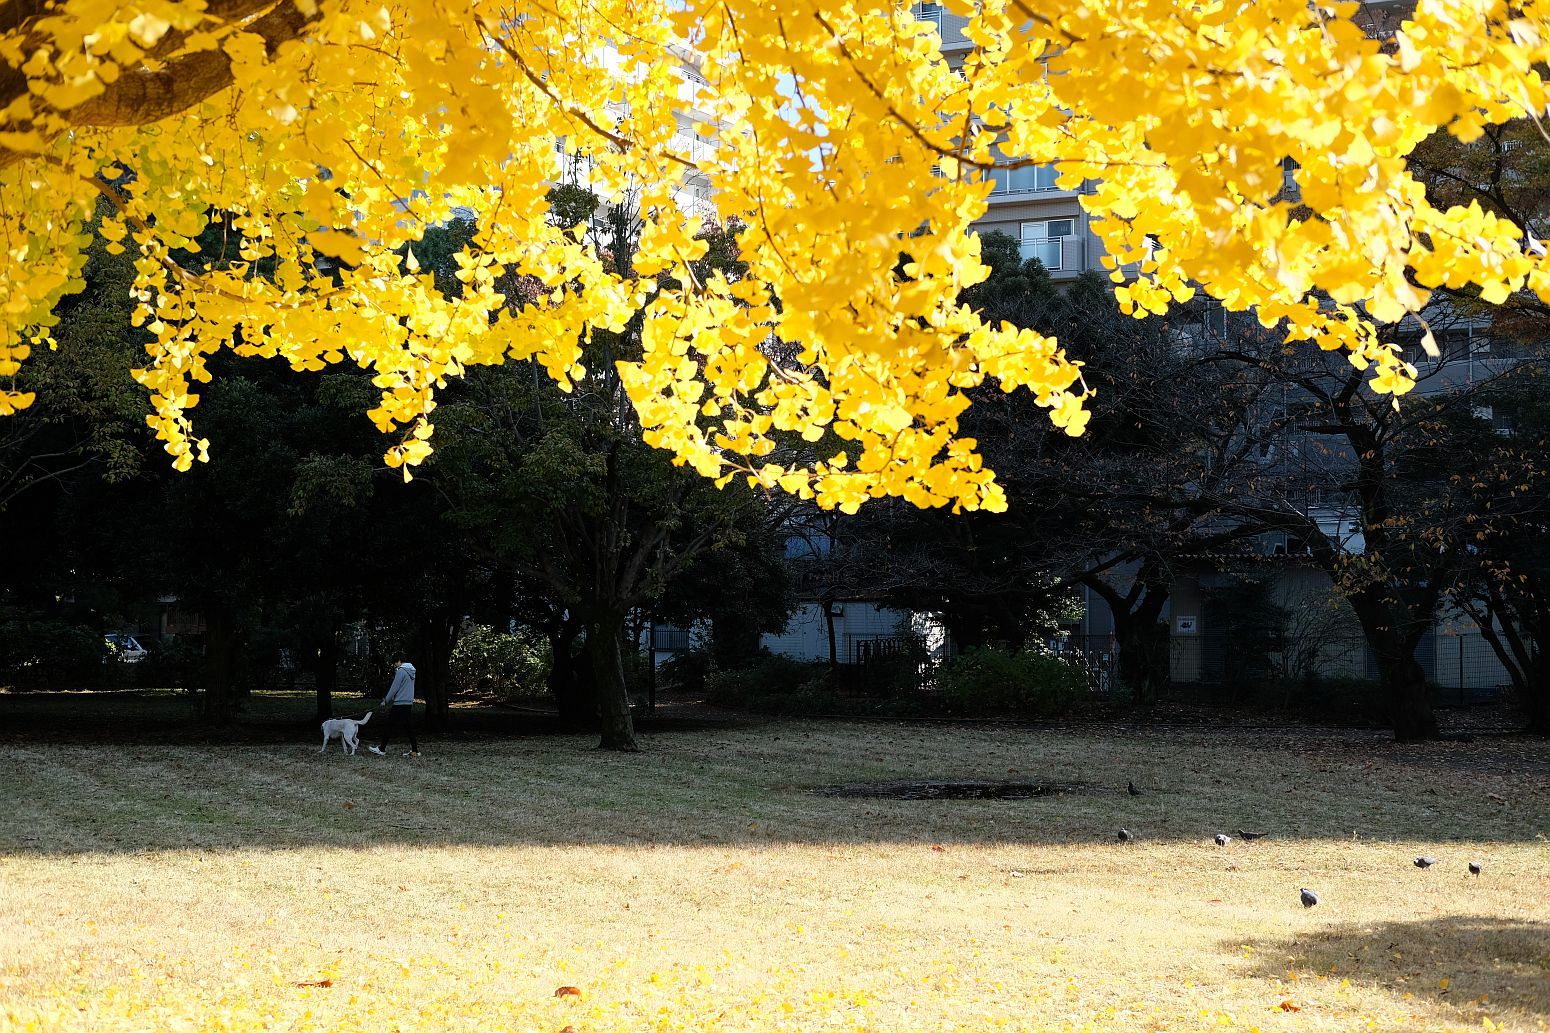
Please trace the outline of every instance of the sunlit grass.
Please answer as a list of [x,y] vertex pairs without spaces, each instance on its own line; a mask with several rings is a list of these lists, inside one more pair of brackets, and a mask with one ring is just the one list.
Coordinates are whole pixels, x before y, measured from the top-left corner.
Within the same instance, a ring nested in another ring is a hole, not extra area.
[[[598,754],[586,737],[427,743],[425,761],[315,753],[316,744],[200,746],[12,743],[0,759],[7,815],[0,823],[0,1027],[63,1029],[662,1030],[1301,1029],[1545,1029],[1550,1016],[1550,756],[1522,740],[1398,748],[1375,734],[1096,729],[951,729],[795,722],[647,735],[644,756]],[[1016,801],[906,801],[823,798],[805,791],[818,784],[921,776],[1039,779],[1096,784],[1096,791]],[[1215,847],[1212,833],[1266,830],[1266,840]],[[1297,887],[1315,887],[1324,902],[1305,912]],[[1428,872],[1409,864],[1421,852],[1441,858]],[[1138,834],[1129,846],[1113,839],[1122,824]],[[1471,858],[1486,864],[1478,881],[1464,873]]]

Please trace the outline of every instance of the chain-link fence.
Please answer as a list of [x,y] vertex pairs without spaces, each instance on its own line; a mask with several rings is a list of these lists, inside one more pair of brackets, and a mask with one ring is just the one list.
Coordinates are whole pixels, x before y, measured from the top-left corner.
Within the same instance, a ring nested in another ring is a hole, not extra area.
[[[1250,636],[1206,633],[1195,635],[1174,635],[1170,640],[1165,698],[1221,702],[1261,702],[1286,706],[1374,694],[1379,676],[1376,658],[1361,634],[1325,635],[1314,641],[1293,644]],[[1479,630],[1438,629],[1425,634],[1414,653],[1429,683],[1435,687],[1434,702],[1446,705],[1467,705],[1497,702],[1510,690],[1510,677]],[[1118,643],[1112,635],[1072,636],[1064,641],[1057,652],[1084,670],[1090,695],[1125,699],[1131,691],[1121,678]]]

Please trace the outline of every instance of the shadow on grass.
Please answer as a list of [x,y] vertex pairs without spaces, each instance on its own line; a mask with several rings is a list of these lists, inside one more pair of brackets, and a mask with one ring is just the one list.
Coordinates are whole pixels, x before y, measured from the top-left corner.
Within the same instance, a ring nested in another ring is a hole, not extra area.
[[[1375,985],[1400,998],[1407,994],[1455,1014],[1448,1018],[1473,1026],[1480,1022],[1478,1004],[1484,996],[1500,1022],[1500,1008],[1521,1010],[1536,1015],[1550,1015],[1550,924],[1475,916],[1453,916],[1419,920],[1337,925],[1311,935],[1256,944],[1257,976],[1273,979],[1286,977],[1288,970]],[[1461,879],[1461,894],[1471,889]]]
[[[302,690],[255,691],[243,700],[234,723],[214,728],[197,717],[198,696],[173,689],[70,692],[30,691],[0,692],[0,742],[111,744],[241,742],[259,744],[304,741],[318,732],[314,693]],[[449,728],[424,732],[438,740],[469,741],[555,735],[597,736],[595,732],[577,732],[563,726],[551,708],[537,705],[505,705],[493,700],[455,701]],[[639,711],[634,720],[643,732],[670,731],[760,723],[767,718],[700,711],[693,707],[666,705],[653,712]],[[380,699],[335,695],[333,705],[334,716],[357,717],[380,706]],[[416,727],[425,729],[423,704],[416,707]]]
[[[366,754],[341,755],[337,746],[321,757],[311,692],[256,692],[234,728],[210,729],[193,720],[191,697],[177,693],[0,693],[0,779],[13,820],[0,821],[0,855],[375,846],[663,844],[760,847],[776,843],[1056,845],[1141,851],[1188,844],[1203,852],[1168,863],[1216,864],[1213,832],[1266,831],[1270,847],[1292,840],[1409,839],[1425,844],[1531,841],[1543,831],[1541,797],[1550,796],[1550,783],[1525,773],[1506,781],[1457,766],[1467,756],[1525,772],[1523,761],[1484,744],[1396,748],[1378,735],[1321,730],[1136,730],[1105,725],[980,728],[769,720],[680,702],[639,718],[645,752],[631,756],[597,751],[592,733],[566,733],[554,715],[531,709],[457,704],[450,730],[420,733],[427,757],[415,762]],[[811,792],[826,785],[901,781],[933,787],[969,782],[1024,799],[948,799],[934,788],[911,799],[824,798]],[[1451,766],[1443,773],[1416,772],[1403,758],[1445,756]],[[338,696],[336,713],[357,716],[376,701]],[[1121,826],[1137,833],[1134,843],[1115,842]],[[1003,789],[1064,788],[1046,795]],[[1126,795],[1130,778],[1143,793]]]

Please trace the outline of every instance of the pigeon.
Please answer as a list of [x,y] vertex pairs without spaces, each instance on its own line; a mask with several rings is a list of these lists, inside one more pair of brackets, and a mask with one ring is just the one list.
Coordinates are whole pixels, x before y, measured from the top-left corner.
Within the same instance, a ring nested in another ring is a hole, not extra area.
[[1482,868],[1482,863],[1475,861],[1468,862],[1468,870],[1471,875],[1477,877],[1481,874]]
[[1231,842],[1231,838],[1225,834],[1219,833],[1214,836],[1215,843],[1220,847],[1225,847]]
[[1267,833],[1259,832],[1250,832],[1239,829],[1238,836],[1246,841],[1251,841],[1264,837]]
[[1128,782],[1128,794],[1133,797],[1142,795],[1141,791],[1136,787],[1133,781]]
[[1427,869],[1438,861],[1435,857],[1425,856],[1419,856],[1413,859],[1414,866],[1421,869]]
[[1302,905],[1306,908],[1310,908],[1318,904],[1319,898],[1315,892],[1306,888],[1300,888],[1300,897]]
[[1117,835],[1118,840],[1122,842],[1130,842],[1133,838],[1133,834],[1127,828],[1119,828]]

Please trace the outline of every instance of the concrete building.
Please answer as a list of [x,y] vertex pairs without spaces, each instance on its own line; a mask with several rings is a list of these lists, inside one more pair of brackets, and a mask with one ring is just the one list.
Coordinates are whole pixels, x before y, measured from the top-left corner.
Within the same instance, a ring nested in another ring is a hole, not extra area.
[[[1069,281],[1085,270],[1103,271],[1099,260],[1105,251],[1091,229],[1091,220],[1078,201],[1080,195],[1091,190],[1089,183],[1076,190],[1057,187],[1054,166],[1048,165],[1019,166],[1011,162],[989,174],[994,183],[987,212],[975,225],[979,232],[999,231],[1019,240],[1024,260],[1038,258],[1056,281]],[[923,2],[912,5],[914,17],[938,27],[944,55],[951,61],[968,53],[974,44],[963,33],[967,19],[948,10],[938,3]]]

